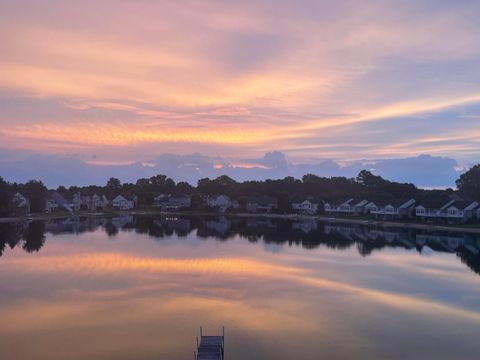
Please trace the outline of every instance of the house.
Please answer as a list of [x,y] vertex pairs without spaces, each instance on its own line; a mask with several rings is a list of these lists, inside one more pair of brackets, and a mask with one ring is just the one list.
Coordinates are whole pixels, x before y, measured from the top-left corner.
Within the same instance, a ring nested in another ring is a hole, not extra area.
[[105,195],[100,196],[95,193],[95,194],[91,196],[88,200],[86,198],[84,201],[86,204],[88,209],[94,211],[98,209],[105,209],[108,205],[109,203]]
[[373,206],[369,207],[370,214],[375,215],[376,217],[380,216],[384,218],[388,218],[395,219],[409,217],[412,215],[415,203],[416,203],[415,199],[410,199],[406,200],[398,200],[384,201],[373,203]]
[[46,201],[46,212],[49,213],[60,210],[60,209],[64,209],[71,213],[73,213],[73,211],[71,207],[70,208],[70,203],[61,195],[57,192],[55,191],[50,194]]
[[117,210],[129,210],[134,208],[136,204],[136,200],[135,198],[131,200],[130,200],[125,197],[121,195],[116,196],[112,201],[112,207]]
[[95,211],[99,209],[104,209],[108,207],[109,203],[105,195],[101,195],[101,196],[95,193],[91,196],[81,196],[80,201],[80,206],[92,211]]
[[292,203],[292,208],[295,212],[303,214],[313,215],[317,213],[318,211],[319,204],[310,200],[306,199],[305,201]]
[[370,203],[369,201],[364,199],[359,199],[361,200],[354,200],[352,207],[353,209],[353,213],[356,215],[360,215],[365,214],[366,210],[365,207]]
[[419,205],[415,207],[415,214],[418,219],[425,220],[436,220],[441,218],[445,218],[446,213],[446,209],[456,201],[450,198],[440,197],[434,197],[436,198],[425,199],[421,201]]
[[277,199],[271,197],[267,197],[266,196],[262,197],[252,197],[247,199],[246,204],[246,211],[249,212],[258,213],[263,212],[267,212],[267,213],[277,209],[278,208],[278,204]]
[[12,204],[15,210],[15,213],[20,214],[26,214],[30,212],[30,201],[24,196],[20,193],[19,192],[15,193],[12,199]]
[[464,222],[475,217],[478,207],[479,209],[479,204],[477,201],[469,200],[456,200],[445,208],[445,218],[449,221],[455,221]]
[[58,204],[52,197],[46,199],[45,211],[48,213],[51,213],[56,211],[59,209],[59,205]]
[[82,203],[82,197],[80,192],[74,193],[72,201],[69,203],[70,207],[73,211],[78,211],[81,209]]
[[207,206],[216,210],[223,213],[231,207],[232,207],[232,201],[228,196],[224,195],[219,195],[215,196],[207,196],[206,200],[206,204]]
[[154,205],[161,207],[162,211],[176,211],[189,208],[191,207],[191,197],[187,195],[180,195],[178,196],[162,194],[154,198]]
[[325,203],[324,208],[326,213],[331,215],[335,214],[344,215],[348,215],[354,213],[354,200],[353,198],[349,198],[349,199],[336,202],[329,202]]

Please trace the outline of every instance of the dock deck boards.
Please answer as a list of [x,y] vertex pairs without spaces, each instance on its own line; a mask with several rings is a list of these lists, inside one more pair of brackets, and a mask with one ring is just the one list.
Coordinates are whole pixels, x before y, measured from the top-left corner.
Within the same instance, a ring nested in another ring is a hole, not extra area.
[[196,356],[196,360],[224,360],[224,335],[220,336],[204,336],[201,332],[200,341],[197,349]]

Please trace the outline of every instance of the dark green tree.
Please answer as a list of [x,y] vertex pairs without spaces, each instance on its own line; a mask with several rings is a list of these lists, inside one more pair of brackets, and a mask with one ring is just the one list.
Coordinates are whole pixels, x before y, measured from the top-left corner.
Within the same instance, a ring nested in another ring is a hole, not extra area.
[[456,183],[458,190],[467,195],[475,198],[480,200],[480,164],[474,166],[466,172],[459,177],[456,181]]
[[8,184],[1,176],[0,178],[0,217],[5,216],[9,216],[10,212],[10,206],[12,197],[12,193],[10,190],[9,182]]
[[29,199],[30,203],[30,211],[34,213],[35,212],[44,212],[45,208],[47,193],[47,189],[44,184],[40,181],[32,180],[28,182],[23,186],[24,195]]

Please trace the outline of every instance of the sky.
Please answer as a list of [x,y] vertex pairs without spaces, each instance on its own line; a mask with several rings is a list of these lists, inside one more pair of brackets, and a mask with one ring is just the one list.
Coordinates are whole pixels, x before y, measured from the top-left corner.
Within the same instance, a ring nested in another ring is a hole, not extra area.
[[24,156],[75,158],[89,165],[120,166],[148,162],[164,154],[185,155],[197,153],[210,157],[222,157],[239,166],[247,159],[261,158],[267,153],[279,151],[295,164],[310,164],[327,159],[342,165],[368,160],[413,158],[426,154],[455,160],[455,168],[463,169],[477,162],[480,148],[480,1],[333,1],[307,0],[203,1],[104,0],[98,1],[36,0],[0,1],[0,164]]

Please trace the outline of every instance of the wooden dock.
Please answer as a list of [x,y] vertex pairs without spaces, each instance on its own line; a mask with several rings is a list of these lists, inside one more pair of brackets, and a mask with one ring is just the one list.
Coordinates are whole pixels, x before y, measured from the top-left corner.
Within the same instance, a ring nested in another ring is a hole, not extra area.
[[224,328],[222,328],[222,336],[204,336],[203,333],[202,327],[200,327],[200,340],[197,335],[197,350],[194,354],[194,360],[224,360],[224,339],[225,337],[224,332]]

